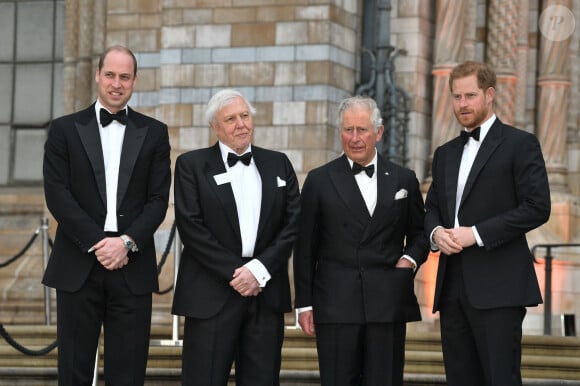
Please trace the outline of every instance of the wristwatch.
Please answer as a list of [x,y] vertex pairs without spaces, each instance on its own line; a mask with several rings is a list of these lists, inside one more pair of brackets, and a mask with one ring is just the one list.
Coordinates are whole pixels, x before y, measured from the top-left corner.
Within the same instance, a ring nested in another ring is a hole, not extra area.
[[129,251],[134,252],[137,250],[136,246],[134,242],[129,236],[125,235],[121,235],[120,238],[123,240],[125,248]]

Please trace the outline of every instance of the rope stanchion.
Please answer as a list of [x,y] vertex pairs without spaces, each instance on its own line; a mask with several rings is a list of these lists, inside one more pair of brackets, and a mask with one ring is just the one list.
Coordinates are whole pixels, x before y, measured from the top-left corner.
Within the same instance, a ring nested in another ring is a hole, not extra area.
[[[170,346],[177,347],[182,346],[183,342],[179,338],[179,316],[176,315],[172,315],[172,335],[171,339],[150,340],[150,346]],[[182,245],[178,232],[172,232],[173,237],[174,259],[174,277],[173,288],[177,279],[178,270],[181,257]],[[175,228],[175,222],[174,225]]]
[[[157,268],[158,275],[160,275],[164,265],[170,252],[176,232],[176,225],[175,221],[172,225],[169,235],[169,237],[163,253]],[[168,293],[173,290],[174,286],[172,283],[167,289],[155,291],[156,294],[160,295],[164,295]]]
[[0,322],[0,335],[5,339],[7,343],[20,352],[26,355],[33,356],[39,356],[44,355],[56,348],[58,344],[56,340],[44,348],[39,350],[32,350],[23,346],[14,340],[8,333]]
[[[49,247],[52,248],[50,245],[50,238],[48,232],[48,218],[42,218],[41,221],[42,240],[43,262],[44,271],[46,271],[47,266],[49,261],[50,255]],[[51,290],[48,286],[44,286],[44,295],[45,317],[45,325],[51,325],[52,316],[51,299]]]
[[19,253],[5,261],[5,262],[0,263],[0,268],[3,268],[9,265],[24,255],[32,245],[38,236],[40,231],[38,227],[35,232],[27,243],[24,247]]
[[[41,219],[41,227],[37,228],[30,239],[19,253],[4,262],[0,263],[0,268],[6,267],[24,255],[36,240],[42,229],[44,262],[46,267],[49,253],[48,249],[53,247],[53,241],[48,234],[48,219]],[[0,335],[11,346],[23,354],[31,356],[40,356],[48,354],[58,346],[57,340],[42,349],[34,350],[28,348],[19,343],[7,332],[2,323],[0,323]],[[176,225],[174,221],[171,228],[168,241],[165,248],[157,268],[158,274],[161,274],[162,269],[173,246],[175,249],[175,263],[174,282],[176,276],[179,257],[180,241],[176,231]],[[50,325],[50,298],[49,293],[45,295],[45,311],[47,320],[45,324]],[[178,327],[178,320],[174,316],[172,344],[180,344],[177,337]],[[168,288],[161,291],[155,291],[155,293],[162,295],[172,291],[174,287],[174,283]]]

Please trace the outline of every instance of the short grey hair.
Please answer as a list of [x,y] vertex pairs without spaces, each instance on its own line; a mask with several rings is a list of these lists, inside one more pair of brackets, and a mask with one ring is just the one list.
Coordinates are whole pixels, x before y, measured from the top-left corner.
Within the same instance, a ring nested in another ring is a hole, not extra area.
[[248,100],[238,91],[234,89],[223,89],[216,93],[208,102],[207,107],[205,113],[205,118],[207,123],[211,124],[216,122],[216,114],[225,106],[231,103],[235,98],[240,98],[244,101],[248,108],[252,116],[255,116],[256,110]]
[[369,111],[371,111],[371,121],[374,127],[375,131],[382,125],[382,118],[381,113],[377,106],[376,101],[368,96],[358,96],[350,97],[343,100],[341,102],[338,109],[338,115],[336,124],[338,128],[342,128],[342,123],[344,112],[349,109],[355,107],[361,107],[365,108]]

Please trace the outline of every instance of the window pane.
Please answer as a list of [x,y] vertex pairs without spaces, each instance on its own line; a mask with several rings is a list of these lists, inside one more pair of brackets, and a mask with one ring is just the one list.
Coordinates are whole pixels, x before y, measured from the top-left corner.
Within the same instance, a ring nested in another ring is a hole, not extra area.
[[0,126],[0,184],[8,184],[8,173],[10,165],[10,126]]
[[53,37],[53,1],[44,1],[26,2],[22,1],[18,3],[17,14],[17,61],[42,60],[47,60],[52,59]]
[[14,3],[0,3],[0,61],[12,61],[14,52],[13,53],[14,39]]
[[26,130],[20,129],[15,131],[15,152],[14,173],[13,177],[15,181],[40,181],[42,177],[43,148],[46,136],[46,129],[32,130]]
[[24,124],[39,125],[48,123],[50,119],[50,99],[52,94],[51,89],[51,77],[52,73],[50,64],[32,64],[28,65],[19,65],[16,70],[15,105],[14,124]]
[[9,123],[12,104],[12,65],[0,65],[0,90],[2,90],[0,93],[0,123]]

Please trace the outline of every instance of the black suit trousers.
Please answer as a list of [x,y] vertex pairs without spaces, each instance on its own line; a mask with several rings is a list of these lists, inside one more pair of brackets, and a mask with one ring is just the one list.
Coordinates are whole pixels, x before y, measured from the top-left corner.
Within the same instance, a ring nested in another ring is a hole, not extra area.
[[505,307],[489,309],[477,309],[472,306],[467,298],[462,270],[462,254],[448,256],[444,282],[440,302],[440,317],[442,344],[447,382],[447,386],[522,386],[521,369],[521,350],[522,324],[526,311],[525,307]]
[[71,293],[57,289],[58,378],[59,386],[71,386],[92,385],[96,353],[101,327],[104,328],[105,355],[104,360],[105,384],[109,386],[143,386],[144,382],[150,335],[152,300],[151,294],[135,295],[129,290],[121,269],[112,271],[107,270],[96,261],[88,277],[80,290]]
[[319,360],[321,382],[321,386],[403,386],[403,378],[406,326],[406,322],[395,322],[393,323],[342,324],[328,324],[324,323],[316,324],[316,337]]
[[186,317],[184,326],[182,380],[183,386],[226,386],[228,381],[232,364],[235,360],[235,377],[237,386],[279,386],[279,375],[281,363],[281,350],[284,334],[284,326],[283,313],[272,311],[265,303],[262,295],[247,297],[243,297],[236,293],[231,293],[224,307],[215,316],[205,319]]

